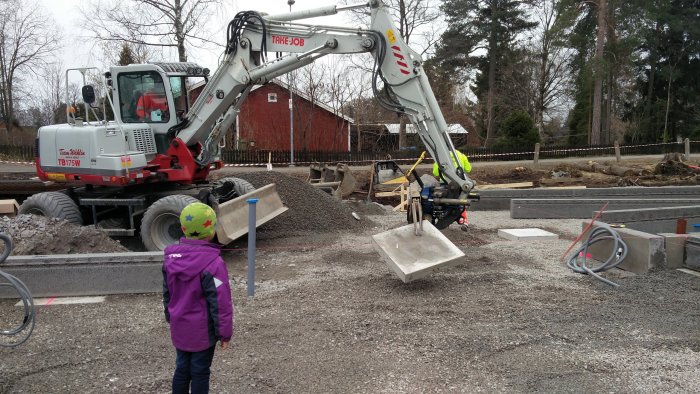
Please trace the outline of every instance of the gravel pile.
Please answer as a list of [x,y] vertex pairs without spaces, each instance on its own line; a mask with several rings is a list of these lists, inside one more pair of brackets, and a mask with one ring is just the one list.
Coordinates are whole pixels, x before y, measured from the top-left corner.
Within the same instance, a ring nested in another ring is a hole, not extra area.
[[66,221],[54,218],[32,215],[21,215],[11,218],[0,215],[0,232],[10,235],[14,245],[12,255],[70,254],[122,252],[129,252],[126,248],[100,230],[92,226],[77,226]]
[[300,180],[278,172],[272,171],[268,172],[258,172],[237,175],[259,188],[271,183],[275,183],[277,191],[283,202],[289,209],[288,211],[263,226],[259,230],[266,233],[275,233],[279,235],[292,235],[299,232],[307,231],[316,232],[320,231],[327,232],[344,231],[371,227],[372,223],[366,219],[358,220],[353,217],[353,209],[343,202],[336,199],[327,193],[316,188]]

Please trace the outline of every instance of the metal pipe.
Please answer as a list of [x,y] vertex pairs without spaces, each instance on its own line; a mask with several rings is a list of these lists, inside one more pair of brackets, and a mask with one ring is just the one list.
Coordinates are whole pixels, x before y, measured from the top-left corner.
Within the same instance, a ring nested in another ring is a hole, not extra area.
[[446,198],[435,198],[431,200],[436,204],[453,205],[470,205],[470,201],[466,199]]
[[264,16],[265,19],[280,21],[289,21],[313,18],[316,17],[334,15],[341,11],[350,10],[360,8],[365,8],[369,6],[368,2],[360,4],[343,6],[327,6],[316,8],[280,14]]
[[247,280],[247,294],[250,298],[254,296],[255,286],[255,267],[256,245],[256,204],[260,199],[252,198],[247,200],[249,207],[249,218],[248,223],[249,227],[248,232],[248,251],[247,255],[248,259]]
[[264,83],[269,81],[273,78],[280,74],[279,71],[287,72],[304,66],[313,62],[316,58],[308,58],[312,55],[325,49],[327,45],[323,45],[298,55],[293,55],[271,63],[265,64],[249,71],[250,80],[255,83]]

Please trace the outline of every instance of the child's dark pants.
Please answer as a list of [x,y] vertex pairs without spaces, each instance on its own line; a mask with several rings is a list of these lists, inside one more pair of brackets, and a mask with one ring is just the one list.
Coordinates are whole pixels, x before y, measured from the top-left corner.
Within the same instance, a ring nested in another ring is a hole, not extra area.
[[191,394],[209,393],[210,366],[211,366],[216,346],[210,348],[199,352],[187,352],[177,349],[176,369],[174,373],[172,384],[172,394],[189,393],[190,383],[191,381]]

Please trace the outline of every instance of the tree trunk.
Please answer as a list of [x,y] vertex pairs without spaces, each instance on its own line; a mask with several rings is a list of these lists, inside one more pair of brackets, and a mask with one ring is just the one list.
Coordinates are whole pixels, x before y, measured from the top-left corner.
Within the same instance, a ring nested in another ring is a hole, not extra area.
[[593,72],[594,78],[593,106],[592,111],[592,119],[591,136],[590,141],[592,145],[599,145],[601,142],[601,111],[602,101],[603,73],[603,54],[607,29],[606,15],[607,13],[607,0],[598,0],[598,22],[595,53],[593,64],[594,68]]
[[6,123],[7,121],[6,127],[9,133],[13,129],[14,123],[14,111],[13,94],[13,90],[12,81],[13,77],[12,73],[10,73],[6,82],[6,106],[7,110],[6,117]]
[[613,87],[613,73],[609,72],[607,79],[606,88],[605,111],[604,118],[605,120],[603,128],[604,134],[604,143],[607,145],[611,143],[612,137],[611,133],[612,117],[612,109]]
[[9,117],[7,87],[8,85],[7,80],[5,52],[1,44],[0,46],[0,113],[5,123],[6,137],[9,136],[9,131],[11,126],[9,123]]
[[548,49],[545,45],[542,56],[540,67],[540,76],[538,84],[538,90],[537,94],[535,114],[540,140],[544,141],[544,103],[546,92],[546,87],[547,71],[546,73],[548,59],[549,57]]
[[399,121],[400,119],[399,128],[399,139],[398,143],[399,145],[399,149],[404,148],[407,146],[407,138],[406,134],[407,128],[406,117],[402,115],[401,115]]
[[186,62],[187,60],[186,52],[185,47],[185,36],[183,32],[182,17],[182,9],[181,0],[175,0],[175,4],[174,8],[175,14],[174,24],[179,60],[181,62]]
[[670,109],[671,99],[672,95],[671,94],[673,71],[672,67],[669,74],[669,78],[667,92],[667,99],[666,106],[664,123],[663,138],[663,142],[668,142],[670,138],[668,134],[668,121]]
[[360,122],[356,119],[357,139],[356,151],[359,152],[363,151],[362,150],[362,128]]
[[645,170],[633,168],[629,167],[621,166],[615,164],[611,165],[603,165],[596,162],[591,162],[585,163],[572,163],[573,167],[583,171],[590,172],[595,172],[604,174],[608,175],[621,176],[640,176],[645,175]]
[[496,90],[496,62],[498,57],[497,42],[497,22],[495,18],[497,11],[497,1],[491,0],[491,6],[492,24],[490,33],[488,53],[489,59],[488,89],[487,98],[487,133],[485,142],[485,146],[489,147],[493,144],[495,137],[495,124],[494,101]]
[[647,134],[647,137],[652,137],[654,134],[653,125],[651,121],[651,112],[653,104],[654,85],[658,59],[658,38],[660,31],[659,23],[655,22],[655,30],[654,39],[650,47],[649,62],[648,61],[650,67],[646,101],[644,109],[643,121],[645,122],[646,126],[643,131]]

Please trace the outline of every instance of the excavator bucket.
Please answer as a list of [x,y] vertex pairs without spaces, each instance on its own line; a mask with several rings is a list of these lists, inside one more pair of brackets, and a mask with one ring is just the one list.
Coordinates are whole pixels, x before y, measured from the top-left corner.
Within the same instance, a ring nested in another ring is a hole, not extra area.
[[309,172],[309,176],[307,180],[311,185],[327,192],[339,199],[349,196],[355,190],[356,180],[348,165],[343,163],[338,163],[335,169],[330,168],[324,164],[314,164],[310,166]]
[[307,179],[307,183],[314,183],[325,182],[326,174],[328,170],[326,164],[316,163],[312,163],[309,167],[309,175]]
[[399,277],[405,283],[424,277],[435,271],[457,265],[463,262],[465,254],[434,226],[428,220],[421,223],[422,230],[418,235],[414,224],[410,224],[372,236],[375,247],[385,262]]
[[251,192],[213,207],[217,214],[217,226],[216,231],[219,242],[224,245],[248,233],[248,227],[249,199],[258,199],[256,206],[256,228],[277,216],[285,212],[288,208],[284,206],[274,184],[270,184]]

